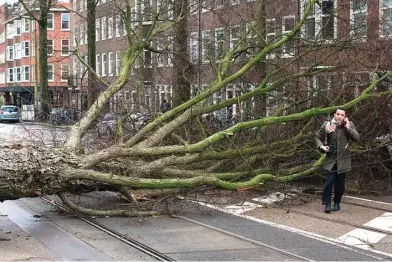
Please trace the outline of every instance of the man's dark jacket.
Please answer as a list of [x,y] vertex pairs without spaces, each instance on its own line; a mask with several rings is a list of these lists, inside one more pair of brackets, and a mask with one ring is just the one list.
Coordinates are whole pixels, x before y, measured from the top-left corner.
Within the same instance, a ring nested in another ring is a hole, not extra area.
[[326,121],[316,133],[316,137],[315,138],[317,147],[320,148],[320,146],[325,145],[325,136],[327,139],[327,145],[334,151],[327,153],[325,162],[323,166],[324,169],[330,171],[334,166],[337,162],[337,173],[344,173],[350,170],[351,168],[350,145],[350,141],[359,141],[359,134],[356,129],[353,123],[351,121],[348,129],[344,126],[337,126],[336,131],[329,133],[326,132],[326,126],[330,121]]

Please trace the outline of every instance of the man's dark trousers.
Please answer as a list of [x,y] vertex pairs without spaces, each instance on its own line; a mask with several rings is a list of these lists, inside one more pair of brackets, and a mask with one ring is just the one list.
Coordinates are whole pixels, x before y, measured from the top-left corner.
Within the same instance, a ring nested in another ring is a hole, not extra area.
[[331,171],[326,175],[326,180],[324,186],[322,197],[322,204],[325,205],[330,205],[331,203],[331,195],[334,184],[334,203],[340,204],[345,188],[345,183],[346,173],[343,173],[337,174],[337,165],[335,165]]

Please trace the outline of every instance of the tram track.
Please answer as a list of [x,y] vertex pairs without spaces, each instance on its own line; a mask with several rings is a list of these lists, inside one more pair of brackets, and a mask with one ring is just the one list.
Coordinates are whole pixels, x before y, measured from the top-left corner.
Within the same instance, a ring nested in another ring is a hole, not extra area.
[[[73,215],[79,219],[96,228],[106,233],[130,246],[137,249],[146,254],[152,257],[158,261],[176,261],[176,260],[140,242],[129,237],[98,222],[94,220],[81,215],[65,206],[57,203],[54,201],[45,197],[39,197],[45,202]],[[245,237],[222,229],[197,221],[183,216],[172,215],[172,217],[177,219],[181,219],[193,224],[206,228],[210,230],[215,231],[235,239],[245,242],[249,243],[257,247],[265,248],[291,259],[298,261],[314,261],[307,258],[284,250],[255,240],[251,239]]]
[[236,239],[253,244],[253,245],[262,247],[267,248],[273,250],[290,258],[293,258],[297,260],[295,261],[313,261],[309,259],[284,250],[279,248],[274,247],[270,245],[254,240],[250,239],[234,233],[215,227],[195,220],[182,216],[174,216],[174,217],[185,220],[198,225],[221,233]]
[[91,219],[81,215],[76,212],[45,197],[39,197],[44,201],[49,204],[54,206],[64,211],[72,214],[81,220],[90,225],[106,233],[124,243],[150,256],[158,261],[177,261],[172,258],[148,246],[147,246],[140,242],[127,236],[100,223]]

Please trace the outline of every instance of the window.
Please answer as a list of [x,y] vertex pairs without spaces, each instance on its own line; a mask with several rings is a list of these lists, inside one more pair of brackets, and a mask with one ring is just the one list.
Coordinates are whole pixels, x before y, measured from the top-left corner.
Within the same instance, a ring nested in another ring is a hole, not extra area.
[[105,40],[107,36],[107,19],[106,17],[102,17],[101,20],[101,40]]
[[62,64],[61,67],[61,82],[67,82],[69,77],[69,73],[70,69],[68,64]]
[[70,14],[68,13],[61,13],[61,30],[69,30],[70,28]]
[[6,39],[12,39],[15,33],[14,30],[14,25],[12,24],[7,24],[6,27]]
[[134,8],[131,8],[131,29],[135,29],[137,18],[137,12],[136,7],[132,7]]
[[152,67],[152,54],[151,50],[147,49],[144,49],[143,55],[144,61],[145,68],[146,67]]
[[30,81],[30,67],[28,66],[24,66],[23,69],[23,81]]
[[116,76],[120,75],[119,74],[121,63],[121,55],[120,51],[116,51],[116,70],[115,68],[116,72]]
[[[268,45],[273,44],[276,40],[276,20],[274,19],[268,19],[266,22],[266,45]],[[275,57],[275,53],[272,51],[266,55],[266,58],[269,59],[274,59]]]
[[[307,77],[308,95],[308,106],[317,106],[328,103],[333,99],[335,94],[331,91],[332,85],[341,82],[336,74],[323,73]],[[327,66],[319,66],[314,68],[316,70],[324,68],[330,68]]]
[[211,48],[210,35],[210,31],[208,30],[204,31],[202,31],[202,60],[203,62],[207,62],[211,59],[210,56],[211,53],[209,52]]
[[96,73],[99,77],[101,75],[100,72],[100,56],[98,53],[96,56]]
[[11,83],[14,82],[14,74],[13,76],[14,72],[14,69],[12,68],[8,68],[7,71],[7,83]]
[[107,56],[104,52],[102,55],[102,67],[101,71],[102,70],[101,74],[102,76],[106,76],[106,72],[107,60]]
[[[267,96],[266,110],[266,114],[267,116],[271,116],[275,113],[278,108],[279,97],[278,92],[277,90],[272,90],[274,91],[270,91]],[[272,84],[267,84],[270,85]]]
[[54,28],[54,14],[52,13],[48,13],[47,16],[47,29],[49,30],[53,30]]
[[96,30],[95,34],[96,42],[100,40],[100,35],[101,31],[100,27],[101,23],[100,24],[101,19],[99,18],[97,19],[96,20],[96,27],[95,31]]
[[84,25],[84,33],[85,31],[84,38],[84,43],[87,44],[88,44],[88,36],[87,23],[82,24]]
[[[317,4],[313,5],[312,9],[309,14],[303,26],[302,31],[306,38],[312,39],[316,38],[321,39],[327,39],[327,40],[335,38],[335,27],[336,27],[334,19],[334,4],[335,6],[334,0],[324,0]],[[302,14],[306,7],[306,1],[303,1],[304,5],[303,4]]]
[[392,0],[380,0],[380,35],[383,37],[391,37],[392,33]]
[[190,35],[190,62],[195,63],[199,62],[198,61],[199,55],[198,36],[198,33],[196,32],[192,32]]
[[369,78],[371,77],[370,72],[351,72],[346,78],[348,85],[353,91],[353,94],[354,98],[358,97],[363,90],[368,87],[369,84],[371,79]]
[[108,75],[111,75],[109,76],[113,75],[113,72],[115,68],[114,67],[114,56],[113,52],[109,52],[108,55],[109,64],[108,67]]
[[120,14],[117,14],[115,18],[115,37],[120,37]]
[[29,19],[23,18],[22,21],[22,28],[23,32],[29,32],[30,30],[30,21]]
[[368,9],[367,0],[351,0],[350,3],[351,12],[350,10],[351,15],[350,24],[351,28],[350,32],[352,37],[357,38],[365,39],[367,36],[367,13]]
[[15,20],[14,23],[15,31],[15,35],[19,36],[20,34],[21,36],[21,20]]
[[6,59],[6,53],[4,52],[0,52],[0,63],[5,63]]
[[48,81],[54,81],[54,65],[52,64],[48,64]]
[[157,67],[161,67],[165,65],[165,59],[164,49],[165,47],[164,40],[163,38],[159,38],[158,40],[157,38],[157,44],[156,48],[158,52],[157,53]]
[[147,24],[151,22],[152,18],[151,7],[152,1],[150,0],[141,0],[141,16],[142,14],[141,20],[144,21],[144,24]]
[[167,55],[167,60],[168,66],[172,66],[173,64],[173,51],[174,53],[173,46],[173,37],[170,36],[167,38],[168,44],[167,50],[168,48]]
[[70,39],[62,39],[61,42],[61,53],[62,57],[64,55],[69,55],[70,45]]
[[48,56],[52,56],[54,52],[54,43],[52,39],[48,39],[47,42],[47,54]]
[[[157,12],[159,15],[159,19],[164,21],[169,19],[173,19],[173,4],[171,1],[161,0],[157,0]],[[203,2],[205,1],[201,1]],[[200,3],[202,4],[204,3]]]
[[[250,22],[252,23],[246,23],[247,44],[246,57],[250,58],[251,57],[252,57],[259,52],[259,46],[257,35],[258,37],[258,33],[255,22]],[[266,35],[268,39],[270,27],[269,22],[272,19],[267,19],[266,22]]]
[[108,17],[108,39],[114,38],[113,37],[113,17],[109,16],[111,17]]
[[198,5],[199,1],[197,0],[191,0],[189,1],[190,9],[190,13],[193,15],[197,14],[198,10]]
[[231,27],[230,32],[230,49],[234,49],[239,42],[240,38],[240,26],[238,25],[234,25],[236,26]]
[[73,58],[72,66],[73,78],[74,84],[77,84],[78,73],[77,60],[76,58]]
[[21,59],[22,52],[21,48],[22,44],[20,43],[16,43],[18,44],[14,44],[14,59]]
[[[124,16],[122,22],[123,32],[123,36],[127,35],[127,31],[125,18]],[[131,20],[132,22],[132,18],[131,16]]]
[[83,45],[84,43],[84,33],[85,35],[84,28],[84,24],[80,24],[80,34],[79,38],[80,40],[80,44]]
[[17,67],[14,69],[15,77],[15,81],[17,82],[21,82],[22,80],[22,69],[21,67]]
[[[283,17],[282,20],[282,35],[286,35],[288,33],[294,28],[295,24],[295,17],[293,16],[289,16],[287,17]],[[293,56],[295,52],[294,42],[291,40],[290,41],[283,45],[282,48],[282,57],[293,57]]]
[[224,54],[224,29],[222,28],[216,28],[215,31],[215,57],[216,61],[220,61]]
[[9,61],[13,61],[14,58],[13,53],[13,46],[7,46],[6,60]]
[[225,2],[224,0],[215,0],[215,8],[218,9],[223,7]]
[[30,50],[29,41],[26,41],[22,42],[22,49],[23,47],[22,56],[25,57],[29,57],[30,55]]

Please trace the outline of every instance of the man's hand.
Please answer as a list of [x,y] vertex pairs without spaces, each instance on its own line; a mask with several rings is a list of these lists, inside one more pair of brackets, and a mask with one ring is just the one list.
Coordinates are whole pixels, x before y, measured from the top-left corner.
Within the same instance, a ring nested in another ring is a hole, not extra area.
[[347,116],[344,120],[345,126],[347,128],[351,127],[350,126],[350,122]]
[[321,149],[325,152],[329,152],[329,146],[320,146],[320,150]]
[[335,131],[336,129],[336,125],[329,125],[329,123],[326,127],[326,131],[327,133],[331,133]]

